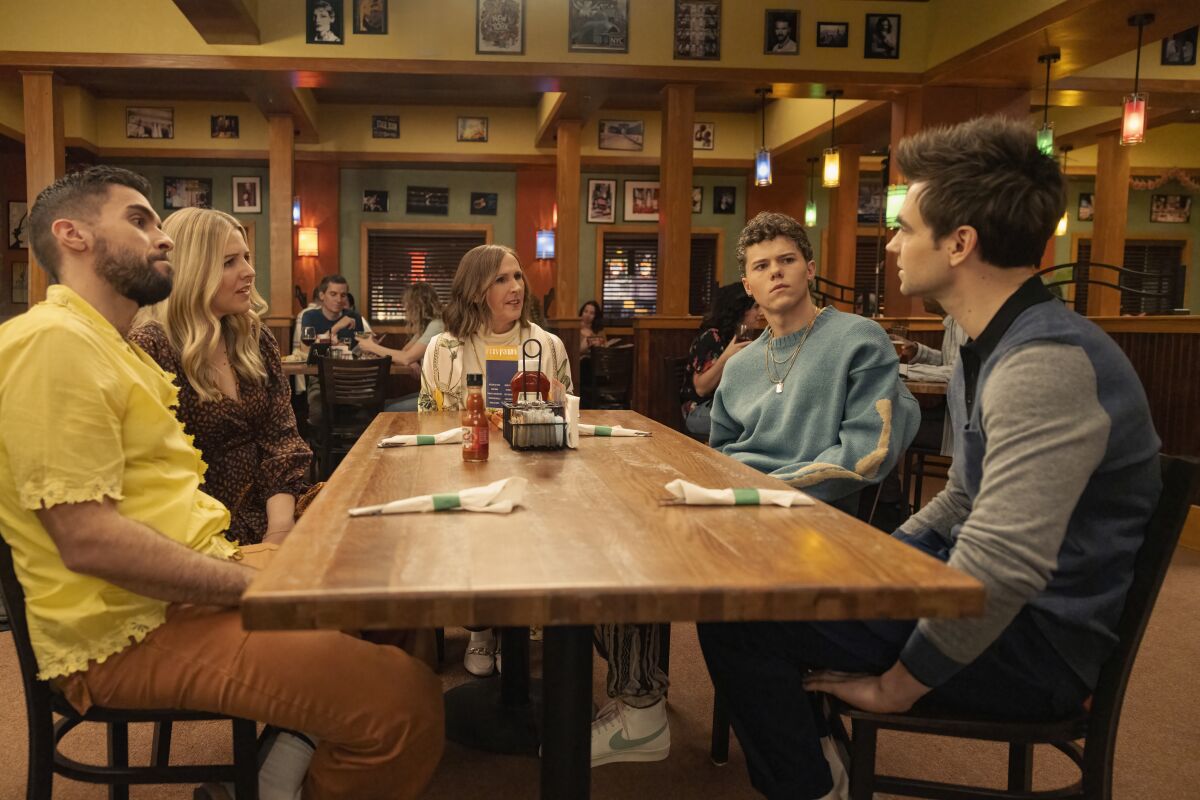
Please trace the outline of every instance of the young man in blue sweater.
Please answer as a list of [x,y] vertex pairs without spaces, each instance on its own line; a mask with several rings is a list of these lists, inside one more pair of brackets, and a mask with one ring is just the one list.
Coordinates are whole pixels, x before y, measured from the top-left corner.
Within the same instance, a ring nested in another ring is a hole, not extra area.
[[894,534],[980,580],[987,590],[985,613],[978,619],[906,622],[764,623],[700,626],[700,639],[714,684],[726,700],[756,788],[770,798],[819,798],[831,796],[832,779],[818,740],[825,729],[804,690],[828,692],[866,711],[902,713],[918,701],[1003,718],[1060,718],[1080,710],[1116,642],[1115,632],[1143,534],[1161,488],[1155,435],[1143,389],[1124,354],[1102,330],[1053,299],[1034,272],[1065,203],[1065,183],[1054,159],[1040,153],[1028,124],[995,117],[920,133],[901,142],[895,159],[911,183],[889,251],[897,253],[903,294],[934,297],[972,338],[961,349],[947,395],[954,428],[954,458],[946,488]]
[[738,241],[737,255],[745,291],[754,298],[769,326],[759,338],[729,359],[712,404],[710,445],[727,455],[780,478],[818,498],[852,512],[856,509],[861,490],[886,476],[915,435],[921,417],[918,404],[899,379],[897,355],[887,335],[875,321],[828,307],[817,309],[808,288],[814,276],[813,251],[802,225],[787,215],[763,211],[747,224]]

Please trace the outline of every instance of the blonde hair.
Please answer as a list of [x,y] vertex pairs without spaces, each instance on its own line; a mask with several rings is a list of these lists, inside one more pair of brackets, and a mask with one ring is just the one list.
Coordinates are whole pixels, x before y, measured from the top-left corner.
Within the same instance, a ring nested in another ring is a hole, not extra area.
[[[501,264],[506,256],[512,256],[521,267],[520,260],[515,251],[503,245],[489,244],[475,247],[464,255],[456,271],[451,288],[451,296],[443,311],[443,319],[447,332],[459,339],[464,339],[478,332],[483,325],[490,322],[491,315],[487,302],[487,293],[498,273]],[[526,291],[518,324],[522,327],[530,327],[528,285]]]
[[266,382],[267,372],[260,350],[261,316],[267,311],[267,304],[252,284],[250,288],[251,308],[247,313],[218,317],[212,310],[212,302],[222,280],[226,242],[235,230],[246,240],[246,229],[231,215],[212,209],[186,208],[173,213],[163,222],[163,230],[176,242],[171,258],[174,269],[174,286],[168,299],[141,311],[138,322],[156,321],[162,326],[173,349],[179,353],[184,375],[203,402],[222,399],[211,355],[222,340],[227,349],[232,368],[238,377],[261,384]]
[[436,289],[432,284],[424,282],[416,282],[407,287],[402,297],[402,301],[411,334],[419,337],[430,322],[442,316],[442,305],[438,297]]

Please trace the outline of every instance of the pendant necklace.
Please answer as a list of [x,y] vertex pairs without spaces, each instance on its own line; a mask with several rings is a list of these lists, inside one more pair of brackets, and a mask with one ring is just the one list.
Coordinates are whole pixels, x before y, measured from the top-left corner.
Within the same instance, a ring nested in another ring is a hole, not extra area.
[[[800,340],[793,350],[791,354],[781,360],[775,358],[773,346],[774,336],[768,339],[765,350],[766,360],[765,358],[767,376],[774,385],[774,394],[781,394],[783,390],[783,385],[795,364],[799,353],[805,343],[824,307],[822,307],[814,316],[805,330]],[[772,366],[787,364],[786,370],[780,376]]]

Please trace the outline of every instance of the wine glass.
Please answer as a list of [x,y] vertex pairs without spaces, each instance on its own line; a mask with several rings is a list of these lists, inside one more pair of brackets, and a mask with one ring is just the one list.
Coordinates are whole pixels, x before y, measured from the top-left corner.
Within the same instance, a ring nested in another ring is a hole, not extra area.
[[304,326],[301,331],[301,341],[306,347],[310,347],[315,343],[317,334],[315,326]]

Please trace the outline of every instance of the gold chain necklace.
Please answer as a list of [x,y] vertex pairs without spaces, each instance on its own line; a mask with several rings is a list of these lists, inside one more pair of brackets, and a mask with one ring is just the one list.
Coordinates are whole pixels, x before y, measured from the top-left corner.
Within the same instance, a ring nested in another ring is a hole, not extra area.
[[[795,364],[799,353],[805,343],[824,307],[814,315],[800,340],[790,355],[786,357],[781,361],[775,359],[772,343],[775,337],[773,335],[768,339],[765,351],[766,372],[770,381],[775,385],[774,393],[782,394],[784,383]],[[780,377],[772,367],[772,361],[776,365],[787,363],[786,371]]]

